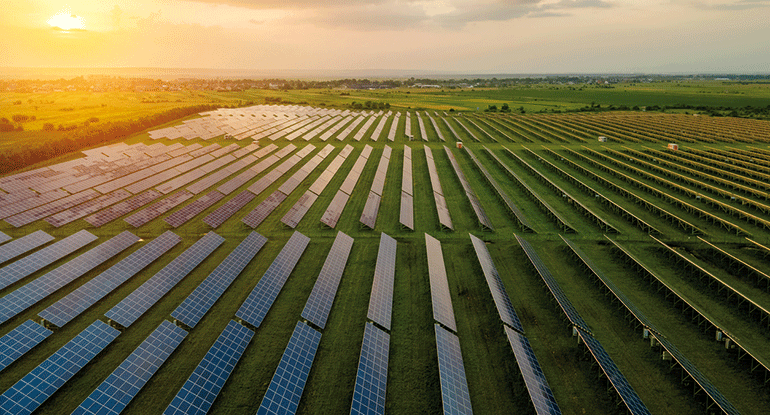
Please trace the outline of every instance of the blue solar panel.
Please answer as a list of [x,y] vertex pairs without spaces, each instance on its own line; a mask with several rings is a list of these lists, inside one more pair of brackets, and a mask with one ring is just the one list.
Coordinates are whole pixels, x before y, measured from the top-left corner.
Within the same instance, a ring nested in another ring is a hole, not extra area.
[[0,413],[19,415],[29,415],[118,336],[120,332],[101,321],[97,320],[34,369],[0,396]]
[[82,230],[74,234],[34,253],[27,256],[0,269],[0,290],[31,274],[45,267],[99,238],[85,230]]
[[205,280],[198,286],[172,314],[172,317],[180,321],[189,327],[193,328],[213,305],[235,279],[252,260],[267,241],[267,238],[256,232],[251,232]]
[[533,351],[527,338],[507,326],[503,326],[508,338],[535,410],[538,415],[559,415],[561,412]]
[[138,237],[127,230],[120,234],[38,278],[5,296],[0,299],[0,324],[1,324],[68,284],[119,253],[138,241]]
[[42,318],[58,327],[62,327],[81,313],[93,305],[119,286],[124,283],[181,241],[180,237],[171,231],[167,231],[102,273],[87,282],[57,302],[53,304],[38,314]]
[[38,231],[34,232],[2,246],[0,249],[0,263],[5,262],[46,243],[56,238],[39,229]]
[[163,415],[206,415],[253,336],[254,332],[231,320],[213,345],[166,409]]
[[3,232],[0,232],[0,244],[4,243],[12,239],[13,238]]
[[342,232],[338,232],[333,245],[322,268],[302,313],[302,317],[323,329],[327,320],[330,311],[351,249],[354,241],[351,237]]
[[522,333],[524,330],[518,317],[512,305],[504,285],[493,262],[488,250],[484,242],[473,235],[469,235],[472,242],[487,282],[500,317],[503,322]]
[[289,240],[278,255],[237,312],[235,316],[255,327],[258,327],[266,315],[311,239],[295,231]]
[[391,323],[392,305],[396,256],[397,244],[396,240],[382,232],[381,236],[377,260],[375,268],[371,294],[370,299],[367,317],[374,322],[390,331]]
[[225,240],[214,232],[209,232],[143,284],[104,315],[110,319],[127,328],[196,267]]
[[292,336],[258,410],[256,415],[287,415],[296,413],[307,378],[309,374],[320,339],[322,334],[302,322],[298,322]]
[[443,409],[443,413],[447,415],[462,414],[472,414],[472,409],[470,399],[460,346],[459,339],[456,335],[445,329],[438,324],[434,324],[436,336],[439,371],[442,396]]
[[429,274],[431,290],[431,295],[434,319],[445,326],[456,332],[456,326],[445,266],[440,242],[436,239],[426,233],[425,235]]
[[0,339],[0,371],[1,371],[31,349],[48,337],[52,332],[31,320],[27,320],[19,326],[1,338]]
[[186,336],[187,332],[165,319],[156,330],[151,333],[117,369],[88,396],[72,414],[117,414],[121,412],[154,374]]
[[389,334],[367,322],[365,329],[351,408],[351,415],[384,415],[385,407],[389,352]]

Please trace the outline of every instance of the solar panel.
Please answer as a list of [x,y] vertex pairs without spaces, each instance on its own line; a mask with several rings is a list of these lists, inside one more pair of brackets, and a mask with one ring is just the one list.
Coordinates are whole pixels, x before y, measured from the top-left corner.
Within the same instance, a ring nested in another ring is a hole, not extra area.
[[381,196],[377,194],[373,191],[370,192],[360,218],[360,222],[371,229],[374,229],[381,201]]
[[296,227],[315,201],[318,196],[309,190],[307,190],[281,220],[281,222],[293,229]]
[[441,245],[439,241],[426,233],[425,235],[428,264],[434,320],[456,332],[457,331],[452,304],[446,272]]
[[162,214],[172,209],[187,200],[193,197],[192,193],[182,190],[171,195],[165,198],[151,206],[130,216],[124,220],[131,225],[135,227],[139,227],[156,218]]
[[240,193],[210,214],[206,216],[203,220],[205,223],[214,228],[218,227],[252,200],[256,197],[255,194],[247,190]]
[[434,324],[437,346],[438,363],[442,396],[443,412],[445,415],[464,414],[472,414],[472,409],[462,357],[460,346],[459,339],[456,335],[440,326],[439,324]]
[[140,239],[129,231],[124,232],[97,246],[79,256],[19,288],[0,299],[0,324],[1,324],[80,277],[124,250]]
[[504,285],[493,262],[490,254],[484,242],[473,235],[469,235],[491,293],[501,320],[509,326],[522,333],[524,330],[518,317],[512,305]]
[[367,317],[384,328],[390,330],[391,326],[391,322],[393,291],[395,270],[397,243],[395,239],[382,232],[378,251],[377,262],[375,268]]
[[462,171],[461,167],[448,147],[444,146],[445,151],[455,172],[461,183],[465,191],[467,197],[481,225],[486,228],[492,230],[494,229],[491,221],[486,214],[478,199],[478,197]]
[[182,341],[188,333],[165,319],[134,351],[131,355],[124,360],[117,369],[88,396],[71,414],[119,414],[130,402]]
[[617,392],[631,414],[651,414],[634,390],[601,345],[593,336],[580,330],[577,330],[578,334],[585,344],[614,388]]
[[443,193],[435,163],[430,147],[424,146],[429,174],[433,191],[434,200],[436,205],[439,222],[441,225],[449,229],[453,229],[453,226],[449,212]]
[[235,316],[255,327],[259,327],[262,321],[266,315],[311,239],[295,231],[247,298],[237,312]]
[[321,338],[321,333],[302,322],[298,322],[292,336],[258,410],[256,415],[287,415],[296,413],[302,394],[308,376]]
[[106,317],[127,328],[196,267],[225,240],[214,232],[209,232],[125,298],[105,314]]
[[170,231],[166,231],[102,273],[87,282],[38,314],[42,318],[58,327],[62,327],[81,313],[99,301],[112,291],[124,283],[147,266],[156,260],[181,241],[179,236]]
[[29,415],[88,363],[120,334],[120,332],[101,321],[97,320],[30,372],[23,378],[8,389],[0,398],[0,413],[19,415]]
[[539,415],[560,415],[561,412],[528,340],[526,337],[507,326],[503,326],[516,359],[521,374],[526,386],[536,413]]
[[180,321],[190,328],[194,328],[200,320],[244,269],[253,259],[267,241],[267,238],[256,232],[251,232],[203,282],[186,298],[184,302],[173,311],[171,316]]
[[205,210],[213,205],[224,197],[224,195],[218,191],[214,190],[194,201],[165,218],[164,221],[175,228],[182,225]]
[[82,230],[74,234],[53,244],[31,254],[0,269],[0,289],[5,288],[19,280],[30,275],[43,268],[74,252],[97,239],[96,236],[85,230]]
[[54,237],[41,230],[39,230],[8,243],[0,247],[0,263],[3,263],[20,255],[55,239]]
[[31,320],[27,320],[16,328],[0,338],[0,371],[1,371],[53,333],[49,330]]
[[206,415],[253,336],[254,332],[231,320],[166,409],[163,415],[190,415],[194,414]]
[[20,227],[64,210],[99,196],[99,193],[89,188],[88,190],[65,197],[35,208],[4,219],[9,224],[15,227]]
[[314,324],[318,327],[322,329],[324,328],[336,294],[354,239],[342,232],[338,232],[334,242],[321,270],[311,293],[302,312],[302,317]]
[[4,243],[12,239],[13,238],[3,232],[0,232],[0,244]]
[[161,193],[154,190],[149,190],[140,194],[139,194],[128,200],[119,203],[85,218],[85,221],[95,227],[99,227],[135,210],[162,196]]
[[414,231],[413,201],[413,196],[403,191],[402,190],[401,195],[400,214],[399,221],[402,225]]
[[351,415],[385,415],[385,406],[389,350],[389,334],[367,322],[365,329],[351,407]]
[[327,209],[321,218],[321,222],[331,228],[335,227],[350,196],[343,191],[344,190],[339,190],[335,196]]
[[267,217],[271,213],[287,198],[287,195],[279,191],[276,191],[267,198],[241,220],[241,221],[252,228],[255,228],[261,224]]
[[55,227],[59,227],[112,205],[132,196],[131,193],[123,189],[119,189],[111,193],[100,196],[46,218],[44,220]]

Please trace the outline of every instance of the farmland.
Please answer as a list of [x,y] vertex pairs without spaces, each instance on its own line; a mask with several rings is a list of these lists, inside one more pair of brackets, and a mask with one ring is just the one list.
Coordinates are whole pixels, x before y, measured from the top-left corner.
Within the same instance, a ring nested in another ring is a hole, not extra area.
[[[60,239],[85,229],[103,241],[126,230],[148,242],[170,229],[183,241],[94,304],[2,371],[0,392],[4,392],[96,320],[106,321],[105,314],[208,232],[213,231],[225,241],[109,345],[38,408],[38,413],[71,413],[183,302],[252,230],[240,220],[278,190],[288,177],[329,143],[334,148],[254,230],[269,240],[201,319],[125,409],[124,413],[162,413],[296,230],[311,240],[267,315],[255,333],[212,406],[211,413],[256,413],[339,230],[355,239],[299,405],[298,414],[349,413],[382,232],[397,240],[387,383],[386,414],[441,413],[442,402],[425,233],[440,240],[471,402],[475,413],[535,413],[469,235],[483,239],[562,414],[614,414],[625,408],[578,337],[575,321],[567,318],[517,237],[529,242],[569,301],[651,413],[706,414],[712,402],[691,377],[684,376],[660,340],[674,345],[741,414],[762,414],[770,405],[767,389],[770,357],[768,271],[770,238],[770,149],[770,125],[767,121],[631,111],[532,115],[542,109],[576,109],[599,101],[603,106],[693,104],[726,107],[762,106],[770,92],[760,86],[731,85],[661,86],[652,84],[610,89],[588,88],[565,95],[563,88],[523,88],[505,91],[360,91],[341,96],[338,91],[247,92],[237,99],[259,101],[266,96],[342,109],[355,101],[387,102],[403,115],[385,120],[383,132],[397,122],[394,140],[372,139],[376,122],[361,133],[361,141],[351,139],[364,128],[362,123],[341,139],[288,140],[279,132],[259,140],[260,147],[315,146],[306,158],[290,168],[214,230],[204,219],[271,172],[264,170],[176,228],[163,219],[193,205],[203,192],[135,229],[121,218],[96,228],[81,218],[57,227],[41,219],[16,227],[3,220],[0,230],[15,239],[42,230]],[[0,325],[0,337],[29,319],[41,322],[38,314],[142,246],[144,242],[127,249]],[[280,221],[347,144],[354,148],[294,230]],[[319,222],[367,144],[373,149],[333,230]],[[359,223],[386,144],[392,149],[375,228],[367,229]],[[146,132],[122,140],[126,145],[232,145],[222,135],[173,139]],[[414,230],[400,225],[404,145],[412,149]],[[431,150],[454,230],[440,225],[425,145]],[[494,228],[482,228],[444,146],[452,153]],[[526,109],[526,114],[474,113],[476,108],[502,102]],[[45,267],[1,290],[3,297],[57,267],[60,262]],[[74,97],[77,117],[91,118],[91,100]],[[531,226],[527,226],[503,204],[499,191],[506,194]],[[235,102],[228,97],[198,96],[192,102]],[[76,158],[71,154],[44,163],[49,166]],[[99,118],[124,117],[118,107]],[[161,109],[164,104],[147,104],[147,113]],[[678,151],[667,149],[667,143],[679,143]],[[236,143],[241,149],[252,141],[245,139]],[[406,135],[407,118],[414,140]],[[592,271],[578,257],[589,258]],[[40,115],[36,123],[53,119]]]

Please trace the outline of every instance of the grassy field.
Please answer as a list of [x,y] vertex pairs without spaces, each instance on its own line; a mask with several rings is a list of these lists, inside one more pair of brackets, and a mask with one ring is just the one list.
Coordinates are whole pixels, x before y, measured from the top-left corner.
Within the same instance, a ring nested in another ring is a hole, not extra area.
[[[575,260],[559,237],[559,227],[484,149],[489,149],[578,231],[567,235],[743,414],[763,414],[770,405],[767,388],[709,332],[704,333],[670,298],[666,298],[615,255],[599,227],[505,152],[509,149],[620,231],[610,237],[627,247],[668,283],[704,310],[764,360],[770,357],[770,337],[767,328],[724,300],[724,294],[686,275],[645,232],[546,166],[524,148],[530,149],[658,229],[662,239],[769,310],[770,294],[749,284],[736,272],[715,262],[704,245],[691,234],[543,150],[552,149],[561,158],[598,172],[608,181],[704,229],[705,238],[764,271],[770,263],[743,238],[717,224],[595,168],[566,150],[571,149],[608,165],[584,150],[584,146],[608,155],[604,148],[663,149],[667,140],[652,129],[660,123],[682,123],[676,115],[642,115],[649,128],[629,127],[634,120],[613,114],[557,115],[555,127],[540,115],[505,117],[470,117],[486,134],[467,124],[483,142],[477,143],[452,120],[459,135],[534,225],[534,233],[524,234],[465,152],[451,149],[494,225],[494,232],[482,231],[442,146],[438,136],[426,118],[427,143],[407,140],[400,125],[395,143],[330,139],[336,149],[256,230],[270,240],[124,411],[129,414],[161,413],[249,294],[293,232],[279,221],[346,143],[356,148],[296,229],[312,241],[212,407],[212,413],[235,414],[256,412],[338,230],[355,239],[298,411],[304,414],[349,413],[381,231],[398,240],[386,410],[388,414],[441,413],[441,399],[424,234],[429,233],[441,241],[472,403],[476,414],[534,413],[468,234],[484,239],[557,401],[564,414],[616,414],[624,411],[576,337],[513,235],[523,235],[535,248],[577,310],[653,414],[706,414],[702,401],[659,354]],[[69,413],[76,408],[206,277],[251,230],[239,221],[316,153],[312,153],[216,230],[227,241],[38,409],[41,414]],[[341,97],[338,91],[264,92],[255,93],[330,105],[366,100],[390,102],[393,106],[467,109],[499,100],[517,108],[514,97],[536,108],[550,99],[562,106],[627,102],[621,89],[570,91],[570,103],[557,99],[567,91],[541,88],[508,91],[364,91]],[[0,391],[5,391],[38,364],[133,291],[211,229],[201,219],[254,182],[256,178],[174,231],[184,241],[3,371]],[[84,228],[104,239],[127,229],[148,240],[171,228],[162,220],[167,214],[135,230],[120,219],[95,230],[82,219],[56,229],[41,220],[16,230],[2,221],[0,230],[16,238],[41,228],[60,239]],[[319,221],[365,144],[375,147],[335,230],[322,226]],[[360,228],[358,221],[385,144],[394,147],[375,231]],[[404,230],[399,224],[400,189],[404,144],[413,149],[415,231]],[[0,326],[0,337],[53,303],[140,247],[136,245]],[[454,232],[440,230],[423,147],[431,147],[455,228]],[[688,86],[637,85],[633,100],[638,104],[649,98],[658,104],[688,97]],[[735,105],[762,100],[759,86],[744,94],[719,92],[717,85],[705,85],[691,96]],[[696,206],[748,230],[755,241],[770,244],[769,230],[704,204]],[[719,142],[712,144],[680,142],[682,149],[767,149],[767,143]],[[0,297],[56,267],[57,263],[0,292]],[[596,130],[624,142],[596,143]],[[219,137],[206,142],[196,139],[182,144],[230,144]],[[125,141],[155,143],[145,133]],[[744,120],[741,126],[769,128],[766,123]],[[663,141],[636,143],[631,138],[658,137]],[[634,178],[667,192],[667,188],[640,176]],[[563,132],[593,138],[584,144]],[[439,129],[445,137],[453,137],[441,120]],[[318,150],[326,144],[316,138],[310,141]],[[678,184],[713,196],[682,181]],[[413,112],[412,131],[420,131]]]

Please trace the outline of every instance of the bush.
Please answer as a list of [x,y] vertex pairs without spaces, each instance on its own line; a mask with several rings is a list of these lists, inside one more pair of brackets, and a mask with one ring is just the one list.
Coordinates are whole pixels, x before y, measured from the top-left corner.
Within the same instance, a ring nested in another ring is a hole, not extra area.
[[45,123],[43,127],[43,131],[53,131],[55,130],[55,126],[51,123]]

